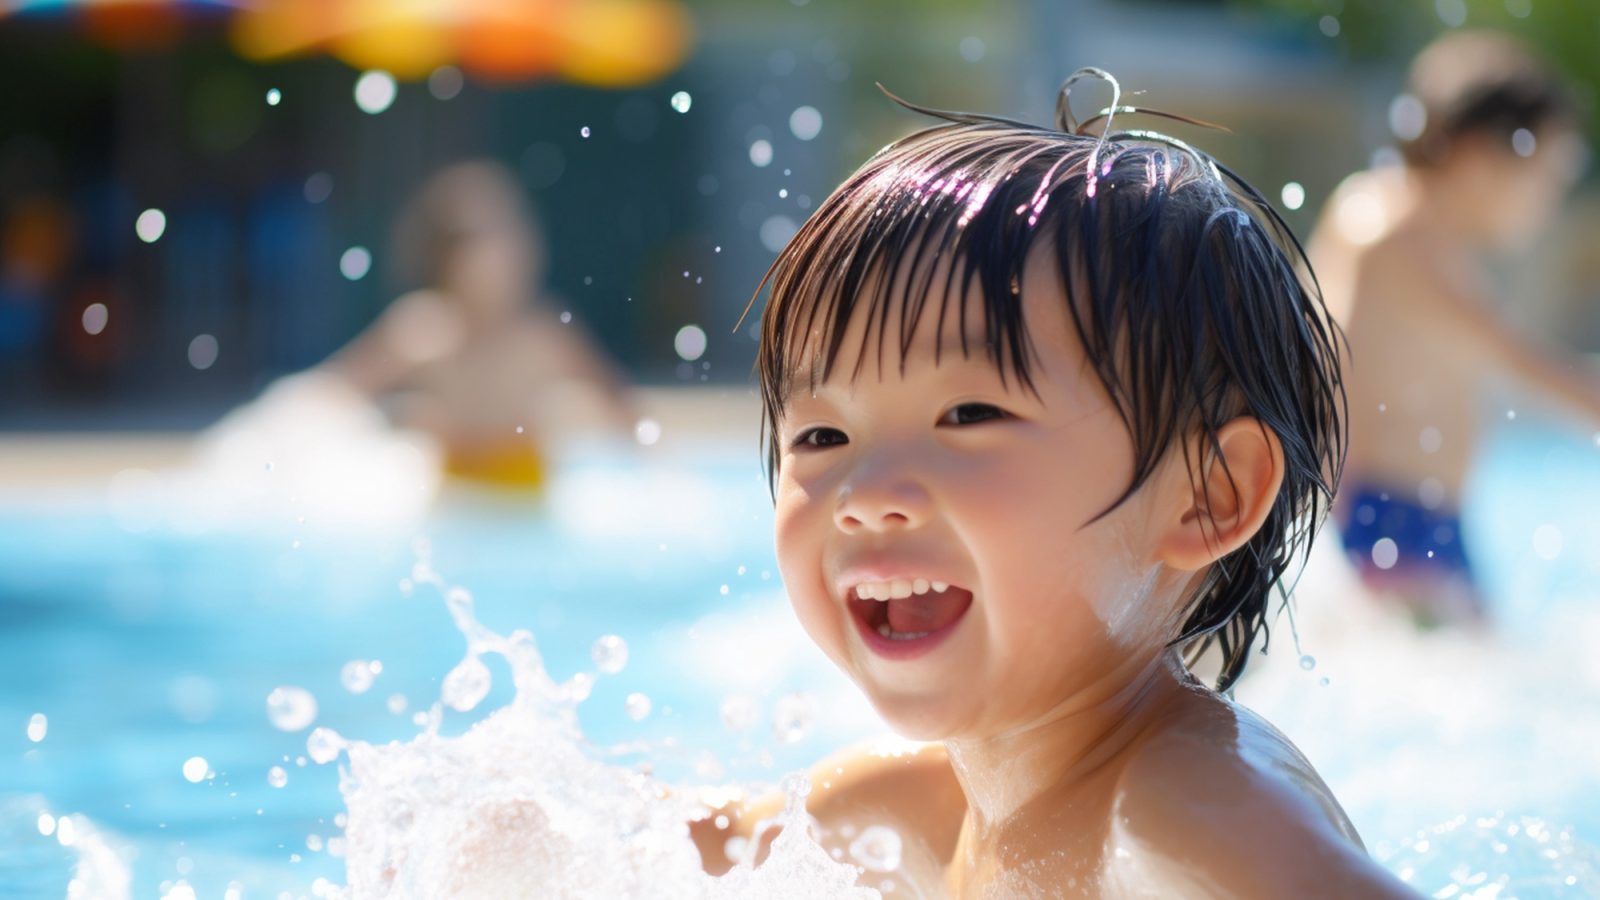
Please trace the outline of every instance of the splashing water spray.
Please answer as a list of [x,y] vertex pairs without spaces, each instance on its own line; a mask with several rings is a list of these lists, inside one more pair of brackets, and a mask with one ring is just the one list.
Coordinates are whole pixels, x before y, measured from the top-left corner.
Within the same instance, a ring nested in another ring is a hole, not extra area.
[[[723,877],[708,876],[689,834],[689,822],[713,814],[697,788],[670,787],[641,772],[597,760],[586,752],[575,709],[589,696],[594,676],[582,672],[558,684],[546,672],[531,632],[519,629],[500,636],[477,621],[470,592],[447,584],[432,569],[424,543],[410,581],[438,589],[467,645],[466,655],[444,679],[440,698],[426,715],[424,731],[411,741],[374,745],[319,728],[308,737],[308,753],[320,762],[348,756],[339,781],[348,816],[346,830],[347,898],[476,897],[531,896],[551,897],[772,898],[785,897],[878,898],[878,891],[856,885],[861,868],[836,861],[816,842],[804,801],[811,787],[803,775],[785,777],[786,809],[773,820],[759,824],[736,866]],[[492,676],[482,657],[499,655],[511,668],[516,696],[456,738],[439,735],[443,705],[462,712],[474,710],[489,692]],[[761,835],[782,828],[759,867],[753,861]]]

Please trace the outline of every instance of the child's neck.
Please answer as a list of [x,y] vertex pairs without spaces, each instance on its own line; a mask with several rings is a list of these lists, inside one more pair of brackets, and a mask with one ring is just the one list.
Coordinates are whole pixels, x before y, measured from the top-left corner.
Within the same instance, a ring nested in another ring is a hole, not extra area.
[[1175,652],[1168,650],[1148,659],[1127,661],[1123,666],[1105,671],[1098,679],[1034,722],[998,735],[946,740],[950,761],[969,804],[962,842],[995,837],[1034,801],[1072,797],[1111,761],[1131,745],[1150,723],[1190,690],[1184,685],[1191,680]]

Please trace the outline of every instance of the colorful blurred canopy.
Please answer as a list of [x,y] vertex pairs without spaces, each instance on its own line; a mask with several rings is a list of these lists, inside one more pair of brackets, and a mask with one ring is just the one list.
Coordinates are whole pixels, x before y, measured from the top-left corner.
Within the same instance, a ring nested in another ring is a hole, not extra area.
[[232,15],[228,30],[233,48],[248,60],[266,61],[319,52],[328,53],[359,69],[383,69],[402,79],[419,79],[443,64],[455,64],[482,81],[518,81],[548,77],[601,86],[620,86],[650,81],[675,69],[688,52],[693,33],[687,12],[677,0],[255,0],[0,0],[0,18],[7,14],[70,15],[80,20],[94,39],[120,47],[158,45],[170,38],[184,16]]

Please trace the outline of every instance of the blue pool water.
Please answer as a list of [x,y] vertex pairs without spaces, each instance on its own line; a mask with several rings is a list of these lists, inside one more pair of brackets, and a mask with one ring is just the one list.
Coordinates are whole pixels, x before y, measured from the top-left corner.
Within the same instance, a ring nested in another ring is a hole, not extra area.
[[[233,884],[247,896],[310,896],[316,878],[343,883],[343,862],[329,850],[342,809],[336,767],[304,763],[306,734],[273,728],[264,698],[280,684],[306,688],[320,704],[316,723],[368,742],[409,737],[464,647],[435,591],[405,588],[424,536],[431,564],[451,582],[471,589],[486,626],[531,629],[555,677],[595,670],[590,647],[603,634],[626,640],[630,659],[621,673],[601,676],[579,715],[596,751],[644,740],[649,752],[618,755],[683,782],[770,781],[875,728],[869,711],[803,638],[784,605],[771,547],[771,510],[754,454],[714,447],[658,466],[581,470],[543,504],[475,495],[450,497],[422,521],[327,527],[282,516],[205,531],[154,510],[134,520],[107,502],[103,484],[45,495],[16,488],[0,496],[0,867],[0,890],[64,897],[72,856],[33,825],[38,814],[83,813],[132,871],[132,896],[158,896],[180,878],[200,896],[220,896]],[[1531,816],[1571,829],[1573,865],[1591,865],[1589,845],[1600,843],[1600,758],[1592,753],[1600,666],[1575,656],[1585,634],[1600,636],[1600,446],[1530,427],[1505,433],[1488,448],[1468,530],[1506,628],[1491,650],[1448,637],[1418,646],[1389,641],[1390,657],[1365,659],[1302,629],[1303,650],[1321,659],[1310,673],[1293,666],[1260,672],[1262,704],[1319,766],[1368,839],[1399,866],[1416,862],[1415,832],[1456,817]],[[1399,656],[1442,668],[1506,663],[1520,669],[1457,682],[1488,696],[1456,710],[1450,681],[1431,683]],[[478,711],[445,714],[443,731],[452,734],[511,697],[504,670],[492,669],[498,682]],[[381,660],[382,673],[359,695],[341,685],[340,670],[350,660]],[[1440,832],[1470,856],[1492,856],[1481,833]],[[628,694],[646,694],[651,711],[637,722],[624,711]],[[193,756],[205,760],[197,784],[183,770]],[[36,713],[48,722],[41,741],[27,733]],[[271,766],[287,771],[284,787],[268,784]],[[1423,862],[1448,870],[1454,862],[1436,853]]]

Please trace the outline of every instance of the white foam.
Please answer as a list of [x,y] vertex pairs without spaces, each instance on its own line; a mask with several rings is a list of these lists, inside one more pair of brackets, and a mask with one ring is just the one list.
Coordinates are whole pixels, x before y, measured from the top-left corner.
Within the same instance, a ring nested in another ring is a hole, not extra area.
[[600,761],[587,754],[574,710],[588,692],[587,672],[562,685],[550,680],[529,631],[500,636],[474,620],[470,597],[458,589],[445,589],[456,624],[468,641],[468,656],[501,655],[512,666],[516,698],[455,738],[438,734],[438,704],[426,732],[411,741],[380,745],[347,741],[348,765],[340,775],[346,810],[347,897],[571,897],[750,898],[807,897],[874,898],[879,892],[855,886],[859,868],[834,861],[810,836],[803,801],[803,779],[795,783],[767,860],[758,866],[743,863],[721,878],[705,874],[687,824],[710,813],[693,786],[669,786],[640,771]]

